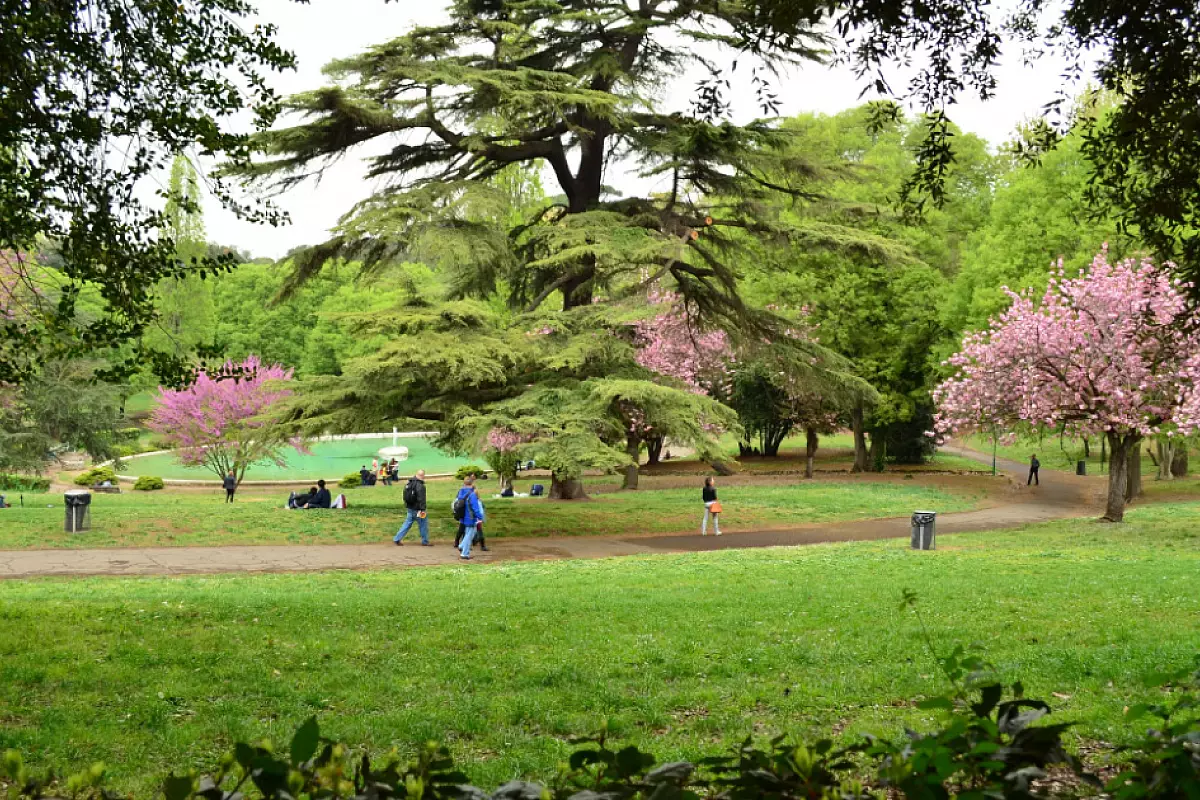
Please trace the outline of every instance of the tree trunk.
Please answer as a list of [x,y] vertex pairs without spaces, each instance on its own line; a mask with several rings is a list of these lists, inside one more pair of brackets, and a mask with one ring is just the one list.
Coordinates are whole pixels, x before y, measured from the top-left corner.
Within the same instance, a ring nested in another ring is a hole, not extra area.
[[1163,437],[1156,439],[1157,460],[1156,465],[1158,469],[1157,479],[1169,481],[1174,479],[1173,471],[1176,443],[1174,437]]
[[630,464],[626,466],[622,490],[634,490],[638,489],[639,473],[639,461],[641,446],[641,439],[638,435],[631,433],[627,435],[626,454],[631,460]]
[[552,473],[551,480],[551,485],[548,498],[558,500],[570,500],[587,499],[582,480],[576,479],[561,479],[556,475]]
[[660,463],[662,453],[664,444],[664,437],[657,436],[646,439],[647,457],[647,465],[656,465]]
[[1125,498],[1128,503],[1141,496],[1143,492],[1142,481],[1142,446],[1140,437],[1134,437],[1129,447]]
[[721,476],[730,476],[734,474],[734,470],[722,461],[713,461],[708,463],[716,473]]
[[1129,439],[1111,432],[1106,435],[1110,457],[1106,510],[1102,519],[1111,522],[1122,522],[1125,508],[1129,458]]
[[851,413],[851,418],[854,443],[854,460],[851,472],[867,472],[870,463],[869,455],[866,443],[864,423],[864,411],[862,406],[858,406]]
[[805,478],[811,480],[814,476],[814,460],[819,444],[819,438],[816,430],[812,427],[806,427],[806,455]]
[[513,484],[513,476],[511,475],[497,473],[499,493],[503,493],[508,489],[512,488]]
[[1187,477],[1189,469],[1189,457],[1188,448],[1186,442],[1181,442],[1176,448],[1175,456],[1173,460],[1171,471],[1174,477]]
[[1101,439],[1100,468],[1102,473],[1106,463],[1106,456],[1107,436]]
[[1091,454],[1090,451],[1090,443],[1088,437],[1083,437],[1084,460],[1090,459]]

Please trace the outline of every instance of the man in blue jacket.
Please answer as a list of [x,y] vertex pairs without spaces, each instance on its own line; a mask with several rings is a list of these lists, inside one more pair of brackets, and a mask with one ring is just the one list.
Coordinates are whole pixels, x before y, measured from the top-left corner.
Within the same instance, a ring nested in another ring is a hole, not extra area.
[[331,495],[324,480],[318,480],[318,486],[319,488],[315,495],[307,502],[306,508],[311,509],[318,508],[329,509],[331,505]]
[[465,509],[460,521],[461,547],[461,558],[468,561],[471,557],[470,550],[477,526],[485,520],[483,506],[475,490],[473,476],[468,476],[456,497],[452,508],[456,507],[461,503]]

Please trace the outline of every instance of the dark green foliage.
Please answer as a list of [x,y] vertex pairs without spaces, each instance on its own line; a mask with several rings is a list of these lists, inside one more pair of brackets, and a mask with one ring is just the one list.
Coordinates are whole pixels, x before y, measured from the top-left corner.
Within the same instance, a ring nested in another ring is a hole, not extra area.
[[0,473],[0,491],[41,492],[49,491],[50,479],[45,477],[25,475]]
[[162,478],[153,476],[139,476],[133,486],[133,490],[146,491],[162,490],[164,487],[164,482]]
[[[613,746],[606,734],[572,741],[577,747],[554,781],[546,787],[515,780],[490,793],[468,785],[444,746],[428,742],[407,763],[393,752],[374,759],[321,736],[315,716],[298,728],[284,753],[269,744],[237,743],[210,774],[188,770],[165,777],[161,788],[164,800],[233,800],[244,797],[284,800],[295,797],[456,800],[585,800],[671,800],[832,797],[851,800],[896,796],[911,800],[941,800],[952,797],[1010,800],[1075,796],[1075,787],[1047,779],[1049,766],[1065,766],[1093,787],[1100,785],[1064,747],[1062,738],[1071,723],[1039,724],[1052,710],[1044,701],[1025,699],[1019,682],[1011,688],[983,679],[988,665],[959,648],[939,661],[954,688],[951,692],[919,701],[918,707],[943,714],[941,725],[929,733],[910,731],[896,740],[870,738],[862,743],[839,749],[827,738],[808,745],[777,737],[761,748],[748,737],[734,754],[700,761],[663,763],[635,746]],[[1130,765],[1104,787],[1117,800],[1194,797],[1200,786],[1200,768],[1194,751],[1200,739],[1195,686],[1181,692],[1171,706],[1153,709],[1164,722],[1131,752]],[[0,782],[8,782],[13,800],[42,800],[63,795],[94,800],[117,797],[105,788],[102,763],[62,781],[30,772],[18,752],[9,750],[0,766]]]
[[1132,706],[1126,713],[1130,719],[1155,718],[1154,725],[1139,742],[1118,752],[1129,759],[1129,765],[1108,781],[1104,788],[1115,800],[1140,800],[1153,798],[1200,797],[1200,658],[1195,669],[1157,677],[1150,685],[1166,681],[1167,699],[1161,703]]
[[114,484],[118,481],[115,470],[110,466],[104,466],[102,467],[95,467],[85,471],[75,477],[74,482],[77,485],[86,487],[96,485],[108,481]]
[[339,487],[345,489],[349,489],[361,487],[361,475],[357,472],[346,474],[339,482]]
[[[249,24],[253,6],[243,0],[129,3],[124,0],[64,0],[60,2],[2,1],[0,11],[6,33],[0,46],[0,120],[0,251],[33,252],[52,242],[61,284],[42,296],[35,314],[0,324],[0,380],[25,381],[46,360],[93,354],[139,337],[154,317],[154,292],[161,279],[191,274],[208,275],[233,265],[233,257],[201,257],[194,263],[181,262],[161,211],[147,207],[136,190],[180,152],[221,153],[238,162],[247,156],[247,136],[222,129],[228,119],[253,108],[256,123],[267,126],[278,109],[262,73],[292,67],[293,59],[273,42],[274,26]],[[177,377],[191,368],[171,354],[133,347],[114,357],[121,373],[150,364]],[[278,214],[234,203],[220,183],[210,182],[209,189],[244,217],[278,219]],[[103,314],[85,316],[77,313],[82,290],[98,292]]]
[[476,464],[467,464],[459,467],[455,473],[455,479],[461,481],[467,477],[472,475],[479,479],[486,479],[488,474],[487,469]]

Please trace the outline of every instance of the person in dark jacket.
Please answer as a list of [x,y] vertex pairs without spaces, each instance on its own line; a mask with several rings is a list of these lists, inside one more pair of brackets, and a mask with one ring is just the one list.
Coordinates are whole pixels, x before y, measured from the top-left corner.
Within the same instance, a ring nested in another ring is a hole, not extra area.
[[237,488],[237,482],[234,471],[230,470],[223,480],[222,484],[226,494],[226,502],[231,504],[234,500],[234,496]]
[[310,509],[317,508],[330,509],[332,501],[331,495],[327,488],[324,480],[318,480],[318,489],[305,507]]
[[707,476],[702,493],[702,498],[705,509],[704,516],[702,522],[702,535],[707,535],[707,530],[709,519],[712,519],[715,535],[720,537],[721,533],[719,527],[719,504],[716,511],[712,510],[714,506],[718,501],[714,478]]
[[1027,480],[1027,486],[1031,484],[1040,486],[1039,474],[1040,462],[1035,454],[1031,457],[1029,476]]
[[405,537],[415,522],[418,526],[422,546],[430,546],[427,516],[427,501],[424,470],[418,470],[405,487],[404,496],[407,512],[405,521],[395,536],[393,540],[397,546],[401,546]]
[[372,473],[364,464],[359,472],[361,486],[367,486],[371,485],[371,479]]

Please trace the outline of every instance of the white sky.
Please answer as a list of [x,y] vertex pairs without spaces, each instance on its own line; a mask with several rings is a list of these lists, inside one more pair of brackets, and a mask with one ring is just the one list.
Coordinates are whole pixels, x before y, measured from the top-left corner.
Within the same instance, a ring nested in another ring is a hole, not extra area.
[[[381,0],[312,0],[310,5],[300,5],[288,0],[258,0],[259,19],[277,24],[279,44],[297,54],[298,70],[274,76],[273,85],[283,95],[315,88],[326,83],[320,69],[332,59],[350,55],[402,33],[415,24],[432,24],[443,16],[444,0],[399,0],[388,4]],[[353,157],[331,167],[319,184],[307,183],[275,199],[291,216],[292,224],[279,228],[243,223],[210,198],[205,201],[205,223],[210,241],[236,246],[257,256],[280,257],[292,247],[322,242],[339,217],[374,189]],[[1015,126],[1053,99],[1061,84],[1059,63],[1046,57],[1033,68],[1025,67],[1015,51],[1001,65],[997,73],[999,86],[995,98],[985,103],[966,98],[949,112],[960,127],[998,145],[1009,138]],[[862,87],[848,69],[810,65],[775,83],[784,117],[803,112],[835,113],[866,101],[870,96],[858,98]],[[748,119],[758,114],[749,85],[749,69],[741,68],[733,83],[734,119]],[[662,103],[668,109],[685,108],[699,74],[681,76]],[[609,174],[605,182],[618,187],[630,187],[630,178]]]

